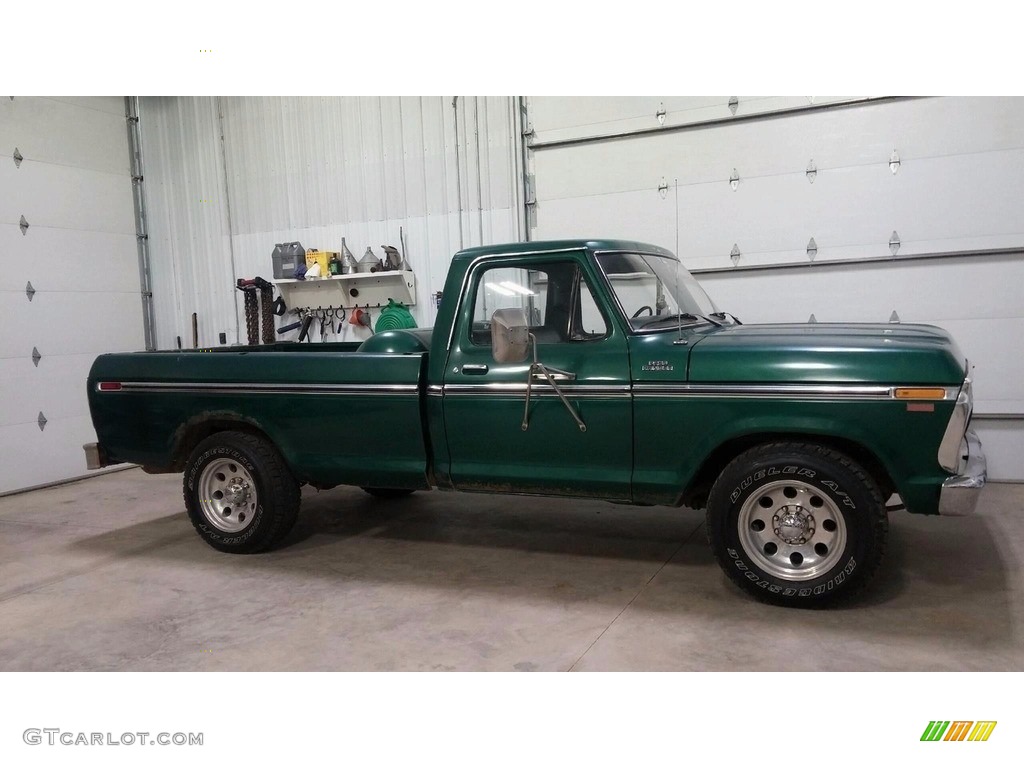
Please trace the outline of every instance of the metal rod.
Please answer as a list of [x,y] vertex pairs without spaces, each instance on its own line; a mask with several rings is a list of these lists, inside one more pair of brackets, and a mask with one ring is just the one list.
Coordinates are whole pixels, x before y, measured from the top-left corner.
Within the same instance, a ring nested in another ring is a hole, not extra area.
[[457,108],[458,96],[454,96],[452,102],[454,127],[455,143],[456,180],[457,194],[458,217],[459,241],[459,251],[463,250],[464,246],[462,215],[462,197],[461,174],[460,152],[458,130],[458,113]]
[[192,334],[193,348],[198,348],[198,326],[197,313],[193,312],[191,317],[192,329]]
[[978,413],[976,412],[971,415],[972,420],[999,421],[1024,420],[1024,413]]
[[1024,247],[976,250],[967,250],[891,256],[840,259],[810,262],[799,262],[696,269],[690,270],[691,274],[697,275],[775,270],[800,269],[819,270],[827,267],[891,263],[971,257],[1012,257],[1024,255]]
[[519,97],[509,97],[508,102],[510,130],[509,155],[510,167],[510,178],[512,198],[515,202],[513,208],[515,214],[517,241],[521,242],[525,240],[526,224],[525,194],[523,190],[523,178],[520,166],[521,158],[521,139],[517,141],[516,137],[522,137],[518,112],[519,108]]
[[125,107],[132,182],[141,295],[143,314],[144,343],[147,350],[156,350],[156,343],[150,256],[148,244],[148,226],[146,200],[143,186],[144,180],[144,165],[141,132],[139,122],[139,97],[125,96]]
[[478,214],[478,226],[479,238],[478,245],[484,245],[483,222],[482,179],[482,156],[480,140],[479,127],[480,97],[475,95],[474,100],[474,129],[477,160],[477,192]]
[[524,96],[518,96],[518,135],[520,146],[520,156],[522,191],[522,211],[523,221],[522,242],[530,242],[529,181],[529,158],[528,113]]
[[[240,277],[236,265],[236,259],[233,241],[233,229],[227,166],[226,155],[226,147],[223,115],[221,97],[217,96],[215,101],[220,139],[221,160],[226,217],[228,230],[227,236],[230,260],[232,271],[232,283]],[[240,342],[239,310],[238,301],[238,291],[232,290],[233,299],[235,306],[235,343]]]
[[535,142],[528,144],[531,150],[537,150],[631,138],[649,135],[698,129],[741,122],[751,122],[813,112],[828,111],[872,104],[888,103],[928,97],[867,97],[858,99],[852,99],[826,104],[805,106],[744,115],[708,119],[685,124],[654,127],[594,136]]

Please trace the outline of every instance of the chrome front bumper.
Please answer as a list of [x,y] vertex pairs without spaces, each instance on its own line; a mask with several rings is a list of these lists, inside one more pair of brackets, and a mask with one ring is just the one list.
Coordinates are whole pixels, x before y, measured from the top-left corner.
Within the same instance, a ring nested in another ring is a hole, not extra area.
[[974,512],[982,489],[986,481],[986,461],[980,441],[973,430],[968,430],[964,437],[967,456],[966,464],[963,473],[949,478],[943,482],[940,495],[939,509],[940,515],[955,516],[969,515]]

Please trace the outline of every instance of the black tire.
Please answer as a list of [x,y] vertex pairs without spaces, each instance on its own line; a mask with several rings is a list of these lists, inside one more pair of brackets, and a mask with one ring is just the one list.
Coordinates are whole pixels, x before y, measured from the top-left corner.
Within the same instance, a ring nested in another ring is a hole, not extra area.
[[711,489],[707,511],[707,538],[721,567],[735,584],[760,600],[779,605],[816,608],[863,589],[875,574],[884,554],[889,521],[879,487],[863,468],[839,451],[809,443],[785,442],[762,445],[748,450],[727,465]]
[[[299,486],[278,451],[265,439],[247,433],[230,431],[214,434],[200,442],[191,454],[185,467],[183,489],[186,510],[195,529],[209,545],[223,552],[246,554],[269,550],[288,534],[296,520],[300,504]],[[232,523],[238,530],[232,530],[223,519],[219,526],[213,521],[216,516],[209,499],[205,505],[200,495],[205,483],[216,482],[217,473],[210,474],[210,470],[224,467],[224,476],[234,474],[244,478],[244,501],[252,504],[239,504],[236,509],[244,509]],[[255,500],[249,494],[251,485],[255,488]]]
[[362,490],[368,494],[377,498],[386,500],[404,498],[414,493],[414,489],[378,488],[362,487]]

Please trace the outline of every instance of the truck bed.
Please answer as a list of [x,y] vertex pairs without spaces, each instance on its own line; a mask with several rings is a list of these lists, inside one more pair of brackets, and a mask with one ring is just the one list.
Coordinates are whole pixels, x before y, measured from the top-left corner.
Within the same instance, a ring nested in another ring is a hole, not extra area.
[[[428,444],[424,429],[426,351],[364,352],[358,343],[280,344],[261,346],[101,355],[94,363],[88,379],[88,396],[99,440],[109,462],[136,462],[151,471],[179,471],[192,448],[214,429],[228,425],[265,434],[280,451],[298,479],[320,487],[347,484],[374,487],[428,488]],[[383,338],[375,346],[388,350]]]

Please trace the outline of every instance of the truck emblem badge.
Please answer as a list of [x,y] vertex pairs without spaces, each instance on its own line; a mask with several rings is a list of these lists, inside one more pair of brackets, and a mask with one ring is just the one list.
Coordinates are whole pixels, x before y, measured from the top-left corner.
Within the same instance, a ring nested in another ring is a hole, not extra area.
[[642,366],[641,370],[645,372],[671,372],[674,370],[674,366],[667,360],[651,360]]

